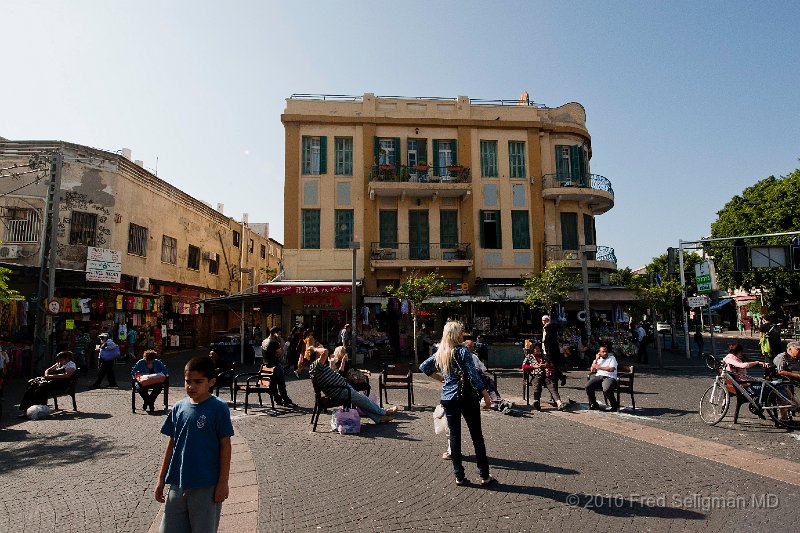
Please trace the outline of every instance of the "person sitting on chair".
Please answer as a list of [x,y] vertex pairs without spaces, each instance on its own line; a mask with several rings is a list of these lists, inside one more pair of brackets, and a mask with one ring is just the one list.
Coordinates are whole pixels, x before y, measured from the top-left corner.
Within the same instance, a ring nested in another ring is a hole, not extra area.
[[376,423],[384,423],[392,420],[397,411],[397,406],[389,406],[385,409],[378,406],[366,396],[357,391],[337,372],[328,365],[329,352],[326,348],[309,346],[306,351],[305,358],[312,361],[309,371],[312,381],[317,384],[324,394],[329,397],[340,400],[346,400],[348,396],[346,389],[340,387],[348,387],[352,405],[359,408],[368,417]]
[[162,373],[165,377],[169,374],[166,366],[163,362],[156,358],[157,352],[151,349],[144,352],[142,357],[132,368],[131,375],[135,380],[134,386],[141,397],[143,401],[143,410],[149,410],[150,413],[154,412],[154,404],[156,399],[163,389],[163,382],[155,383],[148,385],[141,385],[138,380],[142,375]]
[[587,383],[585,388],[589,402],[589,410],[595,410],[600,409],[596,399],[595,391],[601,387],[609,403],[609,410],[616,411],[618,407],[614,393],[617,387],[617,369],[618,365],[616,357],[612,354],[610,354],[606,345],[602,343],[591,367],[591,371],[596,372],[595,376],[591,377]]
[[28,408],[33,405],[47,405],[48,399],[52,396],[54,392],[63,391],[69,387],[70,380],[73,374],[77,369],[76,365],[73,361],[73,354],[69,351],[62,351],[57,354],[55,364],[45,370],[43,376],[32,379],[28,383],[28,387],[24,393],[19,405],[19,409],[23,412],[18,416],[24,417]]

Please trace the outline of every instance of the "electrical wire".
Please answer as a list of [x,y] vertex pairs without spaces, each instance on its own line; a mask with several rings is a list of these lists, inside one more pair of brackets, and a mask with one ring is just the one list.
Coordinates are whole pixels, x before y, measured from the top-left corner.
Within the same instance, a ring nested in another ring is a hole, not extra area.
[[10,191],[0,194],[0,198],[1,198],[18,191],[26,187],[37,184],[42,180],[38,179],[33,182],[24,185]]

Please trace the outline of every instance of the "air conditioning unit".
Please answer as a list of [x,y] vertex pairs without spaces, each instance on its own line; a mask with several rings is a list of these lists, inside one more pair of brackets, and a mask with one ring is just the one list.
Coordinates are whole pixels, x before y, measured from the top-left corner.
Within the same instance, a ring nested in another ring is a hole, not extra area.
[[0,259],[18,258],[21,256],[20,251],[20,247],[15,245],[4,245],[0,247]]
[[135,289],[144,291],[149,290],[150,283],[149,278],[143,277],[134,278],[135,285]]
[[207,251],[202,254],[203,259],[210,261],[217,261],[218,257],[218,254],[214,252]]

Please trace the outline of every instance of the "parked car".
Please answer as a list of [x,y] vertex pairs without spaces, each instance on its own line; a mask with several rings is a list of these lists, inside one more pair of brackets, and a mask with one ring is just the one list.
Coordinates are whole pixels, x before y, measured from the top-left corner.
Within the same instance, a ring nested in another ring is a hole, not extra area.
[[[239,363],[241,359],[241,336],[239,333],[217,332],[217,335],[209,347],[217,353],[220,357],[229,362],[234,362]],[[244,363],[253,363],[254,359],[254,348],[249,344],[245,344],[244,349]]]

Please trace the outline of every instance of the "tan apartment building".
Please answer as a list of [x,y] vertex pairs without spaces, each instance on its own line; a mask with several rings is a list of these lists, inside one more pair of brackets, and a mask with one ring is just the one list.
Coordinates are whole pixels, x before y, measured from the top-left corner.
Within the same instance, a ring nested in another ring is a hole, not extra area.
[[[463,303],[461,317],[479,331],[511,334],[529,332],[534,320],[520,308],[520,275],[540,271],[549,261],[562,261],[580,270],[582,246],[597,246],[587,257],[593,301],[605,300],[602,291],[617,263],[612,248],[597,244],[594,219],[614,207],[614,193],[609,180],[590,171],[592,149],[583,106],[573,102],[553,109],[529,102],[526,95],[515,101],[484,101],[467,98],[417,98],[377,97],[370,93],[358,96],[295,95],[288,99],[284,115],[286,160],[284,258],[286,280],[348,281],[352,275],[351,242],[358,242],[356,273],[363,286],[358,307],[385,304],[385,287],[398,284],[409,272],[435,270],[449,282],[449,301]],[[284,302],[284,320],[300,323],[296,317],[308,314],[299,300]],[[349,294],[345,294],[339,312],[349,310]],[[582,306],[578,302],[565,312],[577,313]]]
[[[12,270],[10,285],[24,297],[7,305],[14,317],[4,327],[11,336],[21,339],[31,338],[42,253],[45,210],[51,154],[59,151],[63,156],[57,220],[55,296],[60,305],[54,319],[58,331],[98,329],[118,331],[121,325],[160,337],[164,347],[206,345],[216,332],[239,327],[240,320],[224,306],[206,306],[204,299],[244,291],[275,276],[280,267],[281,244],[269,238],[267,224],[255,225],[255,229],[188,195],[144,168],[140,161],[131,161],[129,149],[114,153],[60,141],[5,141],[0,142],[0,213],[3,225],[0,264]],[[94,271],[99,261],[116,264],[107,268],[117,274]],[[261,316],[248,316],[248,324],[264,320]],[[107,279],[97,281],[98,274],[108,274]]]

